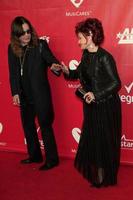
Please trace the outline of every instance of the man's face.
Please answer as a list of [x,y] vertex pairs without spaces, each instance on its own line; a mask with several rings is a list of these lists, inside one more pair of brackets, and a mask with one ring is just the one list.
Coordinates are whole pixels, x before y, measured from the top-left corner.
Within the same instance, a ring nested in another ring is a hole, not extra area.
[[20,42],[22,45],[23,46],[28,45],[29,41],[30,43],[31,37],[31,31],[29,25],[26,23],[25,22],[22,26],[23,30],[23,34],[19,37]]

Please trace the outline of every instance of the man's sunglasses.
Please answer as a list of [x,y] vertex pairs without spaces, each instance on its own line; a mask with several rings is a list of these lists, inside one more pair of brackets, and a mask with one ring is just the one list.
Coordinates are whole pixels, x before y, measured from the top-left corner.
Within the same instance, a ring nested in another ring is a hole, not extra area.
[[26,33],[29,34],[31,33],[31,30],[29,28],[28,30],[24,30],[21,34],[21,35],[25,35]]
[[18,37],[24,36],[26,34],[31,34],[31,30],[29,28],[28,30],[24,30],[20,33],[17,34]]

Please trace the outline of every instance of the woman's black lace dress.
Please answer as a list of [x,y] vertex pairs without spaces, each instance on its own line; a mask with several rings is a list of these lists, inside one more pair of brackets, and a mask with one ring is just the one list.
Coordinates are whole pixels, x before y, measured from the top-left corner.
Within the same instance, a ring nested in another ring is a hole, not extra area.
[[[88,104],[84,102],[83,103],[84,120],[83,121],[82,132],[78,148],[75,160],[75,166],[82,175],[90,182],[95,186],[100,186],[115,185],[117,182],[117,177],[118,169],[120,161],[120,150],[121,128],[121,106],[119,97],[117,93],[114,93],[101,100]],[[87,53],[84,59],[81,63],[79,70],[80,76],[80,80],[82,84],[87,91],[93,91],[92,84],[95,56],[97,56],[97,52],[93,53]]]

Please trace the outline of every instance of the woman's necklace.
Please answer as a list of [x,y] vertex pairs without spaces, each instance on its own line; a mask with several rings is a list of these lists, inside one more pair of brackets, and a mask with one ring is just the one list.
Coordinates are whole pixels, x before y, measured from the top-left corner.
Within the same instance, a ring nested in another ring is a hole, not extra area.
[[19,58],[20,62],[20,66],[21,68],[20,71],[22,77],[23,75],[23,69],[25,60],[26,52],[27,52],[28,46],[27,46],[24,52],[24,53],[23,57],[21,57]]

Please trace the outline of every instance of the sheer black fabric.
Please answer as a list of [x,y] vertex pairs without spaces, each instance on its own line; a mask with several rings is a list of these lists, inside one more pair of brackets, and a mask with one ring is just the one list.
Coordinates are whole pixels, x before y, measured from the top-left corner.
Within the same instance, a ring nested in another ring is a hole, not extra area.
[[[106,96],[105,95],[101,98],[90,104],[83,102],[83,109],[84,117],[81,136],[74,164],[80,173],[90,182],[94,185],[99,185],[101,184],[105,186],[111,185],[115,185],[117,182],[117,178],[118,170],[120,162],[120,152],[121,130],[121,105],[119,96],[117,92],[111,91],[113,92]],[[87,91],[92,91],[93,93],[94,88],[93,81],[95,77],[95,82],[98,80],[95,76],[96,72],[95,64],[97,61],[97,68],[98,64],[97,58],[100,54],[97,52],[95,53],[89,53],[85,54],[84,58],[81,63],[78,69],[78,73],[82,84]],[[104,86],[104,77],[102,80]],[[98,68],[99,72],[100,74],[100,70]]]
[[120,160],[120,149],[121,127],[121,115],[120,100],[118,96],[119,95],[115,95],[103,102],[99,103],[93,103],[89,105],[85,103],[83,104],[84,110],[84,119],[83,123],[82,132],[75,161],[75,166],[83,175],[86,178],[93,183],[99,183],[103,182],[104,185],[113,185],[117,183],[117,174],[119,166]]

